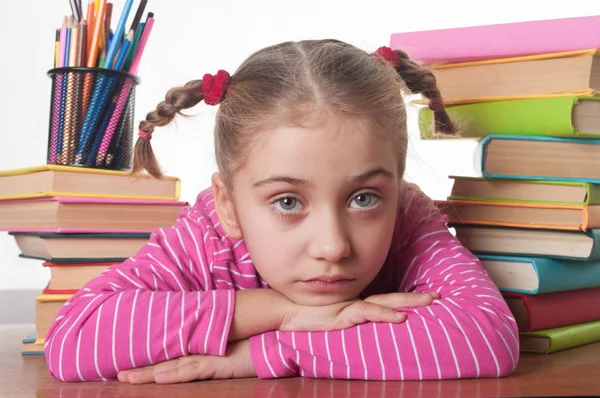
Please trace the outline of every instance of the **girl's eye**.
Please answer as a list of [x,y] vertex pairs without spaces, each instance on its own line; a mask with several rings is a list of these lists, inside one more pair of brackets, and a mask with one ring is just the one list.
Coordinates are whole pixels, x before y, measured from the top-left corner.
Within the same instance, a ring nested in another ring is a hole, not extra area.
[[274,204],[277,210],[283,213],[291,213],[297,211],[300,204],[300,202],[296,199],[292,197],[284,197],[275,201]]
[[373,194],[366,193],[362,193],[356,196],[355,196],[353,200],[351,201],[350,206],[351,207],[359,209],[368,209],[376,206],[379,201],[379,197]]

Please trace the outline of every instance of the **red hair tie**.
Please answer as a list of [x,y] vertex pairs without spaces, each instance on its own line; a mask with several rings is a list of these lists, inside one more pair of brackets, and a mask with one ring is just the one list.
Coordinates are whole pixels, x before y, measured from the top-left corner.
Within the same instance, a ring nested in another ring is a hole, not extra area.
[[445,106],[442,100],[440,99],[431,99],[429,103],[429,107],[432,111],[436,112],[440,112],[444,110],[445,108]]
[[229,73],[224,70],[219,70],[216,75],[205,74],[203,78],[203,88],[204,100],[206,104],[211,105],[216,105],[220,103],[223,99],[228,85],[230,81],[230,77]]
[[146,140],[150,140],[152,138],[152,134],[151,132],[147,132],[140,129],[139,128],[138,136],[142,139]]
[[390,63],[395,67],[398,67],[400,62],[399,58],[396,52],[389,47],[385,46],[382,46],[377,49],[373,55],[377,57],[382,60],[386,61]]

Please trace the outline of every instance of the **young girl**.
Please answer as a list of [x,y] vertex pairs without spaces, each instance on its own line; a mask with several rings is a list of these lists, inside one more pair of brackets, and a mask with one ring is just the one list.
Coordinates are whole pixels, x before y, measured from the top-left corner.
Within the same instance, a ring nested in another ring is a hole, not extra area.
[[499,292],[475,256],[459,244],[447,228],[444,217],[415,185],[403,181],[407,148],[406,114],[401,91],[407,89],[429,98],[438,132],[453,133],[432,73],[413,62],[403,52],[383,47],[372,55],[340,41],[322,40],[282,43],[253,53],[231,77],[223,70],[167,92],[166,99],[141,122],[134,170],[161,176],[149,143],[155,127],[169,124],[178,113],[201,102],[219,106],[214,134],[219,173],[213,175],[211,188],[200,193],[194,206],[184,208],[174,226],[157,230],[139,253],[92,280],[61,309],[46,338],[45,351],[50,373],[61,381],[114,380],[133,383],[173,383],[198,379],[255,377],[276,378],[293,376],[377,380],[418,380],[507,376],[514,370],[519,358],[517,326]]

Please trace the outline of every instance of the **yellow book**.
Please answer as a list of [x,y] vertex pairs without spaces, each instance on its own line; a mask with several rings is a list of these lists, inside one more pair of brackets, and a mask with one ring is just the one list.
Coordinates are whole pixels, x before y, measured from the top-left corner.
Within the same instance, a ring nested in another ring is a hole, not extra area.
[[[600,92],[600,61],[598,49],[539,54],[524,56],[442,64],[431,68],[436,78],[444,103],[448,105],[479,102],[532,98],[547,98],[574,95],[594,96]],[[418,99],[412,102],[419,104],[427,104],[426,100]]]
[[62,196],[116,198],[121,199],[130,198],[137,199],[178,200],[180,196],[181,183],[179,178],[171,176],[156,179],[148,175],[133,175],[124,171],[109,170],[57,165],[41,165],[33,167],[0,171],[0,200]]

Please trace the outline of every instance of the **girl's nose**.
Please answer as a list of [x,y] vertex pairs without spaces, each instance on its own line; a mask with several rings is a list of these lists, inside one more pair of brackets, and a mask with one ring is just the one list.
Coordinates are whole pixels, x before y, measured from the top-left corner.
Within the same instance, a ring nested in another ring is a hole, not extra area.
[[330,263],[336,263],[349,256],[351,251],[351,247],[347,229],[343,222],[335,217],[329,217],[328,221],[321,218],[322,222],[317,223],[312,234],[309,250],[309,254],[313,259],[324,260]]

